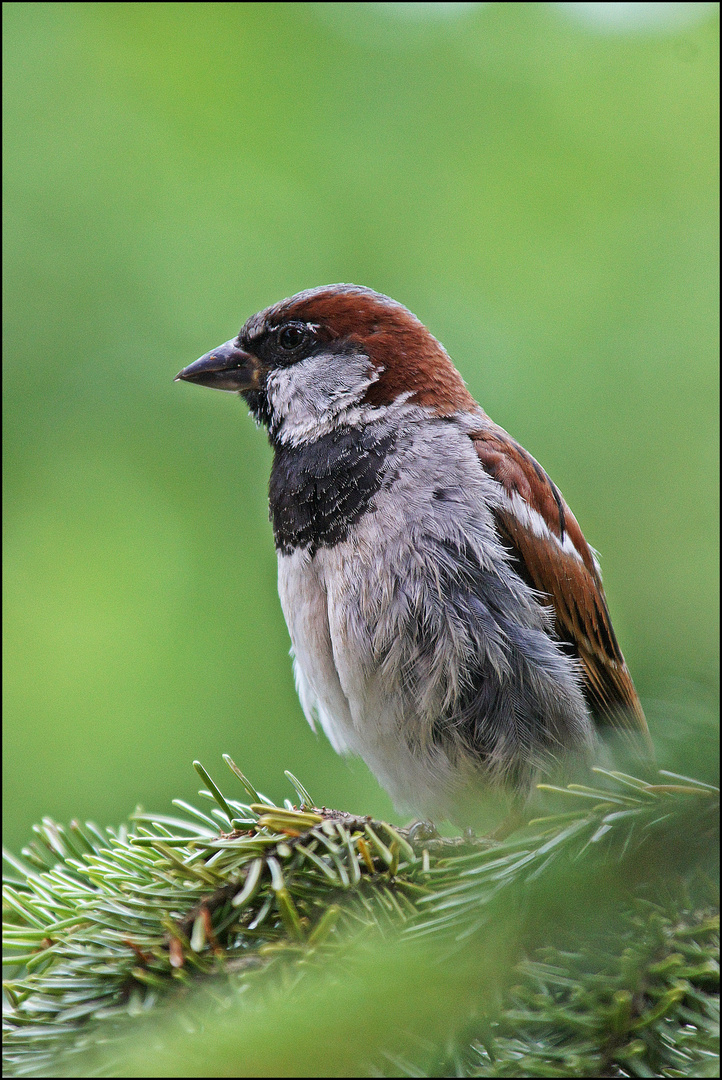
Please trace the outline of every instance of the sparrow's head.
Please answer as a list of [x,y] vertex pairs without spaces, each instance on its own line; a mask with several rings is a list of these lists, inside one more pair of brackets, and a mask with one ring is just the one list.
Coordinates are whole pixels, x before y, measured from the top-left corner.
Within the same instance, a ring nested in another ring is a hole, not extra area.
[[421,322],[401,304],[368,288],[340,283],[301,292],[250,317],[236,337],[210,352],[180,372],[176,378],[244,395],[256,419],[267,425],[273,442],[308,443],[341,424],[361,424],[391,406],[422,407],[443,416],[476,406],[447,353]]

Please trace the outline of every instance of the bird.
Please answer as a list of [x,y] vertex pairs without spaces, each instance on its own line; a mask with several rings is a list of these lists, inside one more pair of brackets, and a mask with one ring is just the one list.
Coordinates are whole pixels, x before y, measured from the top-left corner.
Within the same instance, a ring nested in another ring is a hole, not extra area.
[[184,368],[175,379],[241,395],[274,449],[269,485],[269,512],[278,562],[278,593],[290,637],[297,693],[311,727],[319,725],[338,754],[361,756],[399,810],[470,828],[483,791],[500,790],[523,795],[561,760],[590,758],[602,729],[617,730],[635,743],[650,739],[645,716],[610,620],[598,559],[557,487],[539,463],[479,406],[443,346],[406,306],[368,287],[336,283],[302,291],[249,317],[238,335]]

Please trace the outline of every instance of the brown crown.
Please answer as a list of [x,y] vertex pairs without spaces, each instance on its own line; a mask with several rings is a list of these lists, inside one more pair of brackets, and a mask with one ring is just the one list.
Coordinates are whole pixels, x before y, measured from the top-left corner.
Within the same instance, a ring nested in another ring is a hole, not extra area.
[[363,287],[351,285],[331,285],[301,293],[281,302],[248,322],[247,329],[251,332],[261,329],[261,317],[266,328],[284,319],[294,319],[319,325],[319,334],[328,340],[357,343],[370,358],[378,373],[378,379],[368,389],[364,402],[374,406],[390,405],[404,392],[411,392],[410,402],[430,408],[442,415],[476,407],[476,403],[467,390],[460,375],[443,347],[414,315],[402,305],[384,295]]

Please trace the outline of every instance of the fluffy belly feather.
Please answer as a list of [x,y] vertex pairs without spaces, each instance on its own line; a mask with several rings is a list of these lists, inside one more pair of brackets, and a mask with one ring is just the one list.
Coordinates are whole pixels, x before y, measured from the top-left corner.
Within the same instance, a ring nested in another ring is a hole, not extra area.
[[[573,665],[550,638],[548,614],[508,565],[489,512],[493,481],[465,467],[466,438],[460,439],[457,456],[447,434],[437,445],[432,425],[404,448],[409,459],[380,492],[347,539],[311,551],[306,547],[279,554],[279,594],[292,642],[298,693],[310,725],[319,722],[336,751],[360,755],[400,809],[470,824],[469,803],[482,784],[531,774],[558,748],[583,748],[591,739],[591,724]],[[528,718],[523,731],[516,717]]]

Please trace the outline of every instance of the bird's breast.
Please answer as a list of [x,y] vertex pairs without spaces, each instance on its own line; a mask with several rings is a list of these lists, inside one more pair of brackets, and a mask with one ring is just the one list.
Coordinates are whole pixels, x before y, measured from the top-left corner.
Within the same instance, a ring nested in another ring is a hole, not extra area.
[[312,555],[320,548],[331,547],[347,538],[352,527],[368,510],[374,497],[382,486],[396,439],[395,433],[385,430],[339,428],[309,444],[298,446],[280,445],[276,448],[269,486],[269,506],[276,547],[281,554],[288,554],[303,547]]
[[[404,664],[389,663],[390,655],[420,634],[428,594],[433,605],[441,602],[433,550],[448,539],[460,546],[474,536],[480,548],[496,542],[487,503],[487,479],[479,468],[469,438],[452,425],[420,419],[400,430],[382,425],[338,432],[303,447],[277,449],[270,489],[271,512],[279,561],[279,592],[294,651],[297,684],[306,716],[318,719],[334,745],[359,753],[368,761],[376,742],[382,743],[413,717],[416,689]],[[450,652],[444,668],[452,668],[458,659]],[[430,701],[436,690],[419,695]]]

